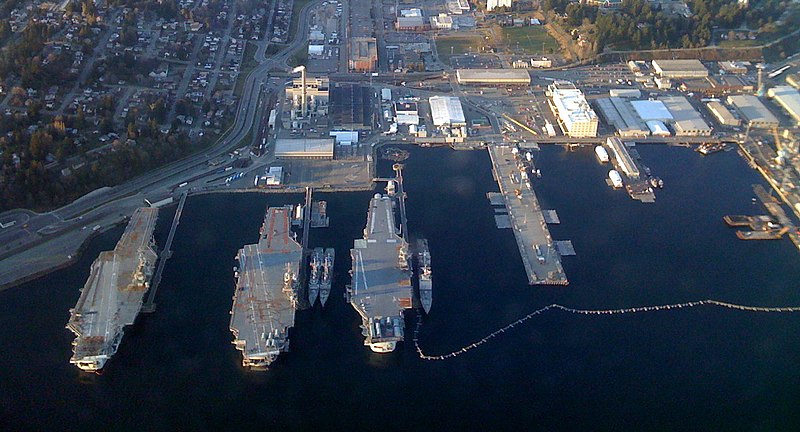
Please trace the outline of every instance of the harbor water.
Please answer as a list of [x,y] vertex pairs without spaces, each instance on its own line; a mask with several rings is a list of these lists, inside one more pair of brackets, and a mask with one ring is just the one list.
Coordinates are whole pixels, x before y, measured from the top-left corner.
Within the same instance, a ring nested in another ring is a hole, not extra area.
[[[406,340],[392,355],[373,354],[363,343],[358,315],[344,299],[353,240],[362,236],[371,192],[314,195],[328,201],[330,228],[312,229],[309,247],[336,247],[334,286],[326,307],[297,312],[289,353],[282,354],[271,370],[257,373],[244,370],[228,329],[236,251],[256,239],[267,206],[302,202],[302,195],[220,194],[188,198],[157,295],[155,313],[140,316],[101,375],[87,375],[68,363],[73,335],[64,327],[98,252],[112,249],[124,229],[120,227],[94,238],[74,265],[0,294],[0,347],[0,428],[4,430],[297,430],[382,429],[509,430],[540,428],[551,430],[797,430],[800,426],[797,404],[800,400],[800,313],[758,313],[710,306],[613,315],[581,315],[550,309],[467,353],[444,361],[422,361],[410,339],[417,321],[414,312],[407,312]],[[711,299],[755,306],[800,306],[800,256],[790,241],[740,241],[721,219],[726,214],[766,214],[753,200],[752,184],[763,182],[733,151],[704,157],[688,149],[639,145],[643,160],[665,183],[654,204],[643,204],[604,183],[609,167],[598,163],[590,147],[569,151],[561,147],[545,147],[534,159],[543,176],[532,181],[543,209],[555,209],[562,223],[549,227],[555,240],[572,240],[577,254],[562,261],[571,284],[557,287],[529,286],[511,229],[497,230],[486,192],[497,191],[486,152],[411,148],[404,173],[410,237],[429,240],[433,273],[433,307],[421,326],[418,343],[426,355],[453,353],[533,311],[553,303],[584,309],[614,309]],[[163,245],[175,207],[161,212],[155,238]],[[390,176],[390,162],[382,162],[378,174]]]

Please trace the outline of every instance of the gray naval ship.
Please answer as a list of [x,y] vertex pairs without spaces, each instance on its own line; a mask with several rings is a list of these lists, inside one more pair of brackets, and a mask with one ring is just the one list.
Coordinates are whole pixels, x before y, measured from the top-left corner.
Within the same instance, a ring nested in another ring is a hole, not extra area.
[[397,232],[395,217],[395,199],[376,193],[370,202],[367,220],[363,238],[354,240],[354,246],[351,250],[352,266],[351,272],[352,280],[348,293],[349,301],[362,318],[362,332],[365,337],[364,344],[370,347],[373,352],[383,353],[395,351],[396,343],[404,340],[404,323],[403,310],[412,308],[412,298],[411,271],[409,263],[408,244]]
[[321,305],[324,307],[328,299],[330,294],[333,275],[335,252],[334,248],[328,248],[324,250],[323,258],[322,273],[319,290],[319,297]]
[[158,212],[157,208],[144,207],[136,210],[131,217],[125,231],[113,251],[103,251],[93,263],[89,277],[74,308],[70,310],[70,318],[66,327],[77,336],[73,343],[73,355],[69,361],[86,372],[97,372],[103,368],[107,360],[115,354],[122,339],[124,327],[133,324],[141,309],[144,296],[149,288],[157,257],[153,236]]
[[243,366],[259,369],[265,368],[275,361],[281,352],[289,351],[289,342],[288,331],[294,324],[299,284],[298,279],[298,271],[302,262],[302,246],[291,236],[291,207],[268,208],[260,233],[259,243],[244,246],[237,254],[238,268],[234,268],[236,281],[236,285],[231,314],[230,329],[234,336],[233,344],[242,352]]
[[310,306],[313,307],[320,293],[321,281],[323,270],[323,248],[315,248],[312,253],[311,257],[310,266],[311,272],[310,270],[308,281],[308,301]]
[[429,314],[432,304],[432,280],[431,259],[428,247],[428,243],[426,239],[419,239],[417,242],[417,266],[419,285],[419,296],[420,302],[425,312]]

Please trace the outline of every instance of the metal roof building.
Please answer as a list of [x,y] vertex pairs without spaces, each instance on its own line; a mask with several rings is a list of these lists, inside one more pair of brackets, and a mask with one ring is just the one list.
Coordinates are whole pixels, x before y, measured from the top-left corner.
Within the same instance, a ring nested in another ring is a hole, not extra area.
[[301,138],[295,139],[277,139],[275,143],[275,157],[281,159],[293,158],[300,159],[332,159],[334,152],[334,142],[333,138],[312,139]]
[[771,98],[779,105],[793,118],[796,123],[800,123],[800,92],[797,90],[789,86],[776,86],[776,87],[769,89],[767,94]]
[[466,121],[461,103],[458,97],[444,96],[434,96],[429,98],[433,122],[436,127],[445,125],[454,126],[462,126],[466,125]]
[[648,136],[649,132],[645,124],[634,111],[631,105],[624,100],[618,97],[612,97],[608,98],[601,98],[594,101],[601,115],[607,123],[616,129],[619,136],[625,137]]
[[676,136],[710,136],[712,132],[712,128],[705,122],[700,114],[689,102],[685,97],[680,96],[663,97],[661,100],[669,111],[673,118],[673,126]]
[[727,98],[728,103],[734,106],[750,127],[755,128],[770,128],[779,126],[779,121],[777,117],[769,111],[767,107],[760,101],[758,97],[751,95],[732,95]]
[[706,104],[707,108],[721,125],[732,126],[739,126],[742,122],[732,114],[724,105],[719,102],[712,101]]
[[661,100],[638,100],[630,102],[632,106],[640,118],[645,122],[653,120],[664,122],[668,122],[673,120],[673,116]]
[[687,60],[653,60],[652,65],[655,72],[662,77],[671,78],[708,77],[708,71],[704,65],[699,60],[693,59]]
[[457,79],[459,84],[486,84],[490,85],[495,84],[530,85],[531,80],[530,75],[526,70],[518,69],[458,69],[456,72]]

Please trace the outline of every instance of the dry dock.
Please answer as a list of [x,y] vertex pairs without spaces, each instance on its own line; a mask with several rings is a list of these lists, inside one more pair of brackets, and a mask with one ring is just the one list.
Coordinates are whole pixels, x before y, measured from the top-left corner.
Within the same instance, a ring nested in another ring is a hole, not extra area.
[[397,232],[395,218],[395,199],[377,194],[371,199],[363,238],[354,240],[354,246],[351,250],[352,266],[351,274],[352,282],[348,291],[349,301],[362,318],[362,332],[365,337],[364,344],[368,346],[375,352],[392,352],[396,347],[396,343],[404,340],[404,326],[403,310],[412,308],[412,296],[411,273],[407,243]]
[[77,336],[73,343],[73,355],[69,362],[86,371],[96,371],[102,369],[106,361],[115,354],[123,336],[124,327],[133,324],[141,309],[144,296],[148,289],[157,257],[154,247],[153,233],[158,213],[158,208],[139,208],[133,214],[124,233],[113,251],[102,251],[92,265],[90,275],[83,289],[75,308],[70,310],[71,315],[67,327]]
[[269,208],[261,229],[258,243],[244,246],[237,254],[239,265],[235,275],[237,279],[231,314],[230,329],[234,336],[234,344],[242,353],[244,367],[264,368],[269,366],[281,353],[289,350],[288,329],[294,325],[298,286],[298,274],[302,261],[302,249],[300,244],[295,241],[290,231],[291,206],[287,207]]
[[556,249],[534,191],[520,180],[517,165],[511,147],[491,145],[488,148],[492,163],[493,172],[501,192],[504,197],[506,206],[525,268],[531,285],[567,285],[568,281],[560,260],[560,256]]

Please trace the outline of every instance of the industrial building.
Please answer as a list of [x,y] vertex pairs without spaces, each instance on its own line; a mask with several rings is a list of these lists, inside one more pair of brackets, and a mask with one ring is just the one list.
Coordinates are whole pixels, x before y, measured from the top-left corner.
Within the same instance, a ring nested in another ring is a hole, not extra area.
[[679,87],[682,91],[702,94],[706,96],[720,96],[733,93],[745,93],[754,91],[754,86],[738,76],[732,75],[724,75],[726,76],[688,79],[684,80]]
[[432,29],[445,30],[451,30],[453,27],[453,21],[452,17],[446,14],[441,13],[437,15],[430,17],[430,25]]
[[656,100],[639,100],[635,101],[631,101],[630,103],[640,118],[644,121],[659,121],[665,123],[670,122],[674,119],[673,116],[662,101]]
[[699,60],[693,59],[687,60],[653,60],[652,63],[653,68],[657,75],[666,78],[700,78],[708,76],[708,71],[704,65]]
[[754,128],[771,128],[779,126],[779,121],[775,115],[771,113],[765,105],[755,95],[732,95],[727,98],[728,103],[734,106],[749,127]]
[[771,98],[780,106],[784,109],[789,116],[798,124],[800,124],[800,92],[797,90],[789,86],[776,86],[776,87],[769,89],[767,94]]
[[609,97],[632,98],[641,98],[641,90],[634,88],[625,88],[623,89],[609,89]]
[[510,9],[512,4],[512,0],[488,0],[486,8],[487,12],[496,9],[496,8],[505,7]]
[[293,124],[300,122],[307,123],[311,118],[325,116],[328,114],[329,94],[329,81],[327,77],[307,77],[305,67],[302,66],[295,69],[302,75],[292,79],[285,88],[285,97],[287,101],[287,109],[284,110],[283,123],[285,128],[295,128]]
[[640,176],[640,171],[630,155],[626,146],[619,137],[609,137],[606,142],[607,146],[611,149],[619,168],[628,176],[632,178],[636,178]]
[[748,71],[749,62],[727,61],[719,61],[718,65],[721,71],[725,73],[736,74],[746,74]]
[[639,117],[628,102],[621,98],[617,97],[611,97],[609,98],[602,98],[595,100],[595,104],[606,123],[612,126],[616,129],[618,135],[622,137],[641,137],[649,135],[649,131],[645,123]]
[[351,71],[362,72],[371,72],[377,70],[377,61],[378,55],[376,38],[372,37],[355,37],[351,39],[350,50],[349,67]]
[[318,138],[314,139],[304,138],[290,138],[286,139],[280,138],[275,141],[275,157],[279,159],[332,159],[334,154],[334,140],[331,138]]
[[433,122],[434,125],[438,127],[442,126],[459,127],[466,126],[466,122],[462,106],[458,97],[442,96],[434,96],[429,98]]
[[400,125],[419,125],[418,103],[411,101],[399,101],[394,104],[395,108],[396,123]]
[[741,126],[741,121],[732,114],[724,105],[719,102],[712,101],[706,104],[707,109],[711,112],[714,117],[721,125],[730,126]]
[[526,70],[514,69],[458,69],[456,72],[457,79],[459,84],[494,85],[530,85],[531,80],[530,75]]
[[283,171],[282,167],[278,166],[273,166],[266,169],[264,175],[256,175],[254,182],[254,186],[258,188],[273,187],[282,185],[283,179]]
[[329,114],[333,127],[339,129],[362,130],[368,130],[372,128],[373,122],[373,105],[370,100],[370,89],[359,84],[341,83],[332,87],[330,91],[330,105]]
[[565,135],[572,137],[597,137],[598,117],[588,103],[583,94],[573,83],[566,81],[556,81],[547,87],[550,98],[550,106],[552,111],[558,118]]
[[470,11],[470,6],[468,0],[446,0],[447,7],[448,11],[452,14],[460,15]]
[[671,136],[671,133],[664,123],[660,121],[656,120],[649,120],[645,122],[652,136],[664,137]]
[[428,29],[428,22],[423,16],[419,15],[414,15],[412,16],[401,16],[397,17],[396,24],[396,29],[400,31],[423,31]]
[[671,96],[662,98],[661,100],[669,111],[673,118],[672,125],[676,136],[710,136],[712,132],[712,128],[705,122],[700,114],[689,102],[684,96]]

